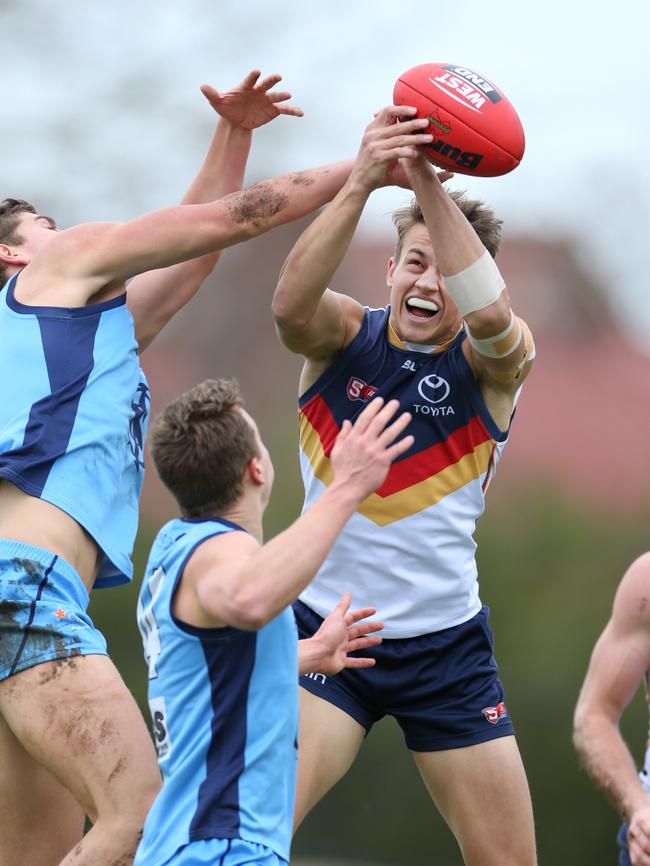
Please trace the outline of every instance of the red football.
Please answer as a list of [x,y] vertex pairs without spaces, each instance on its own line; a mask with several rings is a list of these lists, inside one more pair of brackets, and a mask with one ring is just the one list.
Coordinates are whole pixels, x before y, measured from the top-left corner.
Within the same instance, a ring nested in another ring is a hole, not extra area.
[[393,99],[395,105],[409,105],[417,108],[419,117],[427,117],[431,123],[427,131],[434,136],[433,143],[421,147],[429,160],[437,166],[456,172],[477,176],[498,176],[509,172],[518,166],[523,156],[525,145],[524,131],[516,111],[500,89],[485,77],[465,67],[449,63],[428,63],[413,67],[401,75],[395,85]]

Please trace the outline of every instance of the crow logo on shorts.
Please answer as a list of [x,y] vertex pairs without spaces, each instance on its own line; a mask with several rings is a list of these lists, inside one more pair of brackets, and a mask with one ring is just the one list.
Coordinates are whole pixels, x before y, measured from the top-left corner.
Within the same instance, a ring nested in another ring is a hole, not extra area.
[[136,469],[144,468],[143,455],[144,426],[148,413],[150,397],[149,389],[146,383],[141,382],[137,389],[136,395],[138,399],[131,402],[131,407],[133,414],[129,423],[129,447],[134,458]]
[[504,702],[500,702],[496,707],[487,707],[483,709],[483,713],[488,722],[494,725],[496,725],[500,719],[508,717],[508,713]]

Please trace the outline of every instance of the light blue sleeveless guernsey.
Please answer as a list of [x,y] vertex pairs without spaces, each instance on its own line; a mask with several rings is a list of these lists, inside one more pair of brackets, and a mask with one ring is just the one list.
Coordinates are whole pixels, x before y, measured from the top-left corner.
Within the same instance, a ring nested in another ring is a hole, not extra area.
[[298,713],[297,633],[292,609],[287,609],[259,631],[245,631],[229,627],[205,629],[182,623],[172,615],[172,600],[188,560],[199,544],[216,535],[243,529],[225,520],[175,520],[165,525],[154,542],[140,592],[137,614],[149,670],[149,702],[164,784],[146,820],[143,837],[135,860],[136,866],[159,866],[189,842],[214,838],[241,839],[266,846],[286,861],[289,857],[295,790]]
[[6,478],[26,493],[50,502],[67,513],[90,534],[104,554],[95,586],[104,587],[127,582],[132,578],[131,554],[137,528],[138,500],[143,478],[143,445],[149,408],[149,389],[139,363],[132,319],[124,295],[103,303],[77,308],[26,306],[14,297],[17,275],[13,276],[0,294],[0,368],[3,372],[2,398],[0,402],[0,477]]

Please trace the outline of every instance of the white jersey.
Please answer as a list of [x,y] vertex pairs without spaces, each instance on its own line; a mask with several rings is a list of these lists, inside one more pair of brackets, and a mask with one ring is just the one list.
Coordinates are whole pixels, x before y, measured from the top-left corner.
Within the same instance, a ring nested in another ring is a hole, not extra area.
[[323,617],[336,605],[343,591],[352,592],[352,607],[374,606],[385,627],[382,635],[387,638],[411,637],[455,626],[473,617],[481,609],[473,532],[484,507],[484,494],[507,439],[507,433],[499,430],[490,416],[462,349],[464,331],[444,350],[432,354],[410,351],[390,341],[387,334],[389,310],[367,310],[359,334],[300,400],[301,467],[306,496],[305,509],[315,502],[333,478],[328,454],[344,419],[353,421],[372,397],[396,398],[414,416],[407,432],[415,435],[415,443],[392,467],[382,487],[366,499],[348,522],[319,573],[299,598]]

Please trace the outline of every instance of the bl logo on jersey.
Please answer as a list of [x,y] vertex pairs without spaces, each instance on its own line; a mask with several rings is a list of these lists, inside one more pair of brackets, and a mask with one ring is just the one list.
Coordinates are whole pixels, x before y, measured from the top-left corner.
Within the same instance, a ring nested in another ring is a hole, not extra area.
[[361,379],[355,377],[351,377],[347,386],[347,396],[351,401],[355,401],[359,400],[363,402],[367,402],[374,397],[378,390],[377,387],[369,385]]
[[498,723],[500,719],[508,717],[508,713],[504,702],[500,702],[496,707],[487,707],[483,709],[483,713],[488,722],[494,725]]

